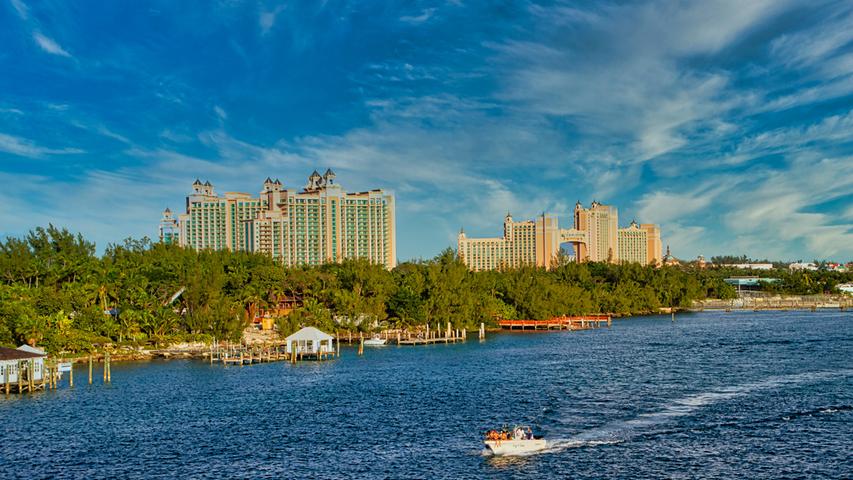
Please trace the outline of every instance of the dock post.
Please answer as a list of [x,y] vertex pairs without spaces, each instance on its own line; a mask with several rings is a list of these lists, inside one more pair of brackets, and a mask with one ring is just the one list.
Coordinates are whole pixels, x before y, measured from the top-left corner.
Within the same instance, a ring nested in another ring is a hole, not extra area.
[[[35,369],[34,360],[30,360],[29,363],[28,377],[29,383],[29,392],[33,392],[35,388],[35,377],[34,373]],[[42,377],[44,379],[44,371]]]
[[338,359],[340,356],[340,337],[337,337],[336,339],[335,337],[336,356]]
[[362,337],[361,335],[358,350],[358,355],[363,355],[364,343],[363,335]]
[[89,355],[88,364],[89,369],[88,372],[88,383],[91,385],[93,382],[93,359],[91,354]]
[[291,363],[295,364],[296,362],[297,348],[297,341],[293,340],[291,346]]
[[239,355],[240,360],[240,364],[241,368],[243,366],[244,358],[244,354],[242,350],[240,352],[240,357]]
[[23,373],[25,369],[26,362],[20,362],[19,360],[18,365],[18,377],[17,375],[18,381],[18,393],[23,393],[24,389],[23,380]]
[[401,333],[399,329],[397,331],[397,344],[399,347],[401,340]]
[[5,389],[5,393],[7,396],[10,392],[10,381],[11,365],[6,365],[4,368],[4,377]]
[[104,382],[106,383],[110,383],[110,361],[109,352],[105,352],[104,355],[104,364],[103,368]]
[[73,367],[73,363],[72,362],[71,367],[69,370],[69,388],[73,388],[74,386],[74,382],[73,371],[74,371]]

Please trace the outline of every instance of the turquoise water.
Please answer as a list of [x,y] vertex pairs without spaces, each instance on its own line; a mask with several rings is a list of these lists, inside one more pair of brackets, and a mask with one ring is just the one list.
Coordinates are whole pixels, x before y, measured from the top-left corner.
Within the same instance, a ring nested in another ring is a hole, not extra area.
[[[484,343],[367,349],[363,358],[346,348],[341,359],[319,363],[277,363],[227,368],[194,361],[113,364],[112,385],[102,385],[97,371],[95,385],[85,385],[85,366],[76,368],[77,387],[0,400],[0,471],[22,468],[30,478],[584,478],[841,478],[853,476],[853,314],[838,312],[706,312],[679,316],[673,324],[668,316],[618,320],[609,328],[579,332],[493,334]],[[552,442],[547,452],[522,458],[484,457],[480,440],[483,430],[505,423],[527,423]]]

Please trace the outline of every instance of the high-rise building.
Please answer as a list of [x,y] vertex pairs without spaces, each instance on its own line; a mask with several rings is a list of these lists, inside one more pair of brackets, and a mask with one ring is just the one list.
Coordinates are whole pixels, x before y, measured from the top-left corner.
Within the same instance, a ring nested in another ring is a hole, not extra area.
[[612,262],[618,258],[618,213],[616,208],[593,201],[590,208],[585,210],[579,201],[575,206],[574,217],[574,229],[586,235],[587,242],[577,242],[577,258],[582,261],[601,262],[605,261]]
[[471,269],[477,271],[504,268],[514,268],[525,265],[551,268],[563,244],[571,244],[575,249],[577,262],[589,261],[618,263],[623,262],[634,262],[646,265],[651,264],[659,265],[662,259],[660,232],[658,225],[633,223],[624,229],[618,228],[618,213],[617,208],[594,202],[588,210],[578,202],[574,212],[574,229],[560,229],[556,217],[545,215],[530,221],[516,222],[508,214],[504,222],[504,235],[500,238],[468,238],[463,231],[458,238],[458,255]]
[[265,253],[289,266],[309,264],[313,265],[353,258],[364,258],[392,269],[396,264],[396,234],[394,196],[378,189],[364,192],[348,193],[335,183],[335,175],[330,169],[322,176],[316,171],[311,174],[305,187],[300,190],[289,190],[278,180],[265,179],[259,198],[245,193],[226,193],[223,197],[217,196],[209,182],[203,184],[197,180],[193,185],[193,193],[187,197],[187,212],[178,217],[181,245],[196,248],[226,249]]
[[179,243],[179,227],[176,219],[174,218],[170,209],[166,208],[163,213],[159,228],[159,237],[162,242],[169,244],[175,244]]
[[458,239],[458,254],[472,270],[477,271],[528,266],[548,267],[559,249],[559,231],[556,217],[543,215],[531,221],[515,222],[510,214],[505,217],[503,237],[497,238],[468,238],[464,232],[460,232]]
[[660,231],[658,226],[653,224],[643,224],[639,225],[633,220],[628,228],[619,229],[618,234],[618,240],[619,244],[618,249],[620,262],[631,262],[645,264],[658,264],[662,261],[661,248]]

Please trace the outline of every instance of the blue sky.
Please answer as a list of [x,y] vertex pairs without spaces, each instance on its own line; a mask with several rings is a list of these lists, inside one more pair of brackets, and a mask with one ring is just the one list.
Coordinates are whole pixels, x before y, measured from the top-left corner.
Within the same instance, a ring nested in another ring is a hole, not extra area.
[[568,227],[573,203],[597,201],[618,206],[622,225],[632,220],[661,223],[664,242],[681,258],[732,253],[789,260],[823,258],[853,261],[853,3],[824,1],[476,2],[321,2],[103,2],[0,0],[0,235],[17,235],[49,222],[76,230],[104,245],[128,237],[154,236],[162,208],[180,209],[195,177],[212,181],[219,191],[258,192],[266,176],[279,177],[287,187],[301,187],[312,170],[332,167],[348,190],[384,188],[396,193],[399,258],[430,257],[454,243],[460,226],[471,235],[498,236],[507,210],[519,219],[550,211]]

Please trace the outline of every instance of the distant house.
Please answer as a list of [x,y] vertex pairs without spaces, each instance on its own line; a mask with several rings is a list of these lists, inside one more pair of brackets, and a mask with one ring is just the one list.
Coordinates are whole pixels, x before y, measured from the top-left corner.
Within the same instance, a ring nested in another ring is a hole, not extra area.
[[756,290],[761,290],[763,285],[761,284],[775,283],[779,281],[779,279],[773,278],[762,278],[754,276],[749,276],[745,277],[742,276],[736,277],[725,278],[723,281],[737,288],[737,292]]
[[789,264],[790,271],[805,271],[803,270],[812,271],[817,271],[819,266],[814,263],[809,263],[796,262]]
[[320,353],[332,353],[335,351],[333,345],[334,337],[321,331],[314,327],[305,327],[286,338],[286,353],[292,353],[293,342],[296,341],[296,354],[303,354],[314,355]]
[[846,284],[841,284],[837,285],[837,288],[842,292],[846,294],[853,295],[853,283],[844,283]]
[[738,264],[724,264],[720,266],[725,267],[752,270],[773,270],[773,263],[740,263]]
[[33,380],[40,382],[43,378],[44,374],[44,362],[47,355],[43,350],[25,345],[23,345],[17,349],[0,347],[0,384],[6,384],[8,374],[8,383],[17,383],[19,379],[19,375],[23,375],[23,380],[29,381],[25,374],[29,361],[33,360]]

